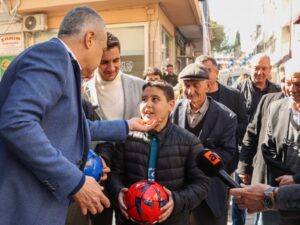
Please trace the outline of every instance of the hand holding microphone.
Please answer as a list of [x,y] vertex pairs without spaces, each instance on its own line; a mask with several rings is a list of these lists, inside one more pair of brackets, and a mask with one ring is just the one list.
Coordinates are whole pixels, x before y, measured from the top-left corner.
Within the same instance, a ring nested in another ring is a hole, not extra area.
[[212,177],[219,177],[225,184],[231,188],[240,188],[241,186],[231,178],[228,174],[223,168],[223,164],[220,157],[216,153],[209,150],[203,150],[197,155],[196,160],[197,165],[207,176]]

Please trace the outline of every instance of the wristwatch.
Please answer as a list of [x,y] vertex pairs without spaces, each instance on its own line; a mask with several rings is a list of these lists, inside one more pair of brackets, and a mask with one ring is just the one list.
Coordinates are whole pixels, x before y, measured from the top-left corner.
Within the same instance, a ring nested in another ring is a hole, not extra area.
[[275,210],[277,209],[276,202],[276,197],[277,189],[279,188],[275,187],[271,187],[267,188],[264,192],[264,197],[263,201],[264,207],[268,210]]

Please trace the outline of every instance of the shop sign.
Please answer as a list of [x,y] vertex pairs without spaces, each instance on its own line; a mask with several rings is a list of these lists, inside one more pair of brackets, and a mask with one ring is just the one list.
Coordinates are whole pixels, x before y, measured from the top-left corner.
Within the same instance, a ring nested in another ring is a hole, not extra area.
[[24,50],[24,41],[23,34],[21,33],[16,33],[14,34],[8,34],[0,36],[0,56],[17,55]]

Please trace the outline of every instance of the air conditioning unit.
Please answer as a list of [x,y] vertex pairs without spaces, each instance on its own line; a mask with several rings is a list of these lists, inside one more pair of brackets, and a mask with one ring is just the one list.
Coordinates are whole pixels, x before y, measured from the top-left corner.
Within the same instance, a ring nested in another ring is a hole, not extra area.
[[23,17],[23,31],[28,32],[44,31],[47,30],[47,15],[45,14],[35,14],[33,15],[28,15]]

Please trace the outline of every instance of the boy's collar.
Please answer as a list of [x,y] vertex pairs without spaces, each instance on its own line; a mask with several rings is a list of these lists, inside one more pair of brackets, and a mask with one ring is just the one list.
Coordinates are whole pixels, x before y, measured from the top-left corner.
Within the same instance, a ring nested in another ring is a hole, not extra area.
[[172,124],[172,121],[171,123],[170,118],[168,118],[168,120],[165,126],[162,130],[158,131],[152,130],[147,132],[150,139],[154,136],[158,138],[159,140],[163,140],[165,135],[168,134],[169,131]]

